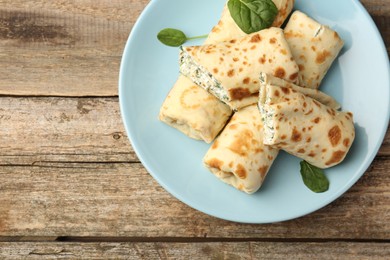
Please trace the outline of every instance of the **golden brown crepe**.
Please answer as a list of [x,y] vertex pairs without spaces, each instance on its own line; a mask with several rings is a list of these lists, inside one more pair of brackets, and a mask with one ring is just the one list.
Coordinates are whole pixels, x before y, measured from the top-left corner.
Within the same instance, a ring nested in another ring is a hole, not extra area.
[[[160,110],[159,119],[163,122],[179,130],[194,139],[203,140],[208,143],[212,141],[224,126],[232,113],[231,109],[205,90],[195,91],[193,82],[184,76],[180,75],[178,80],[174,85],[163,104]],[[220,21],[212,30],[204,44],[210,44],[230,40],[234,38],[241,37],[246,35],[235,23],[230,14],[228,9],[225,5]],[[294,0],[273,0],[275,4],[278,8],[279,12],[274,22],[273,26],[280,26],[288,16],[294,4]],[[203,100],[207,100],[206,104]]]
[[286,39],[292,52],[294,58],[299,66],[300,71],[299,76],[301,85],[310,88],[318,88],[321,82],[331,65],[338,55],[344,44],[343,40],[339,37],[338,33],[327,26],[321,24],[299,11],[295,11],[292,15],[284,30]]
[[[260,79],[260,84],[270,83],[279,86],[292,88],[295,90],[315,99],[320,102],[335,109],[339,109],[341,106],[335,99],[328,95],[316,89],[301,87],[297,85],[290,82],[262,72],[261,71],[259,79]],[[246,98],[239,100],[230,101],[229,105],[235,109],[233,110],[238,110],[247,106],[255,104],[258,102],[258,92]]]
[[327,168],[333,166],[342,162],[354,141],[355,133],[352,113],[348,112],[341,112],[324,105],[317,101],[290,88],[284,87],[280,87],[270,84],[262,84],[260,88],[259,107],[264,124],[264,136],[263,140],[264,144],[282,149],[289,153],[305,160],[315,166],[322,168]]
[[278,153],[278,149],[273,148],[270,146],[265,146],[262,141],[263,137],[263,126],[260,114],[256,104],[242,109],[236,113],[234,115],[223,131],[217,138],[205,156],[204,161],[205,166],[220,179],[238,189],[250,194],[255,192],[260,188],[269,169]]
[[180,54],[180,72],[189,78],[196,84],[211,93],[223,102],[229,105],[232,109],[236,109],[231,103],[231,101],[242,100],[258,93],[259,85],[259,73],[264,72],[292,82],[297,82],[299,69],[293,58],[288,45],[284,37],[283,30],[279,28],[272,27],[243,37],[220,43],[201,46],[182,47]]
[[272,25],[272,27],[281,27],[284,22],[288,16],[291,12],[294,6],[295,0],[273,0],[273,1],[276,6],[278,10],[278,13]]
[[[293,89],[298,92],[299,92],[316,100],[325,105],[337,110],[341,107],[339,103],[332,97],[316,89],[307,88],[301,87],[299,86],[271,75],[267,75],[266,73],[260,73],[260,84],[264,85],[269,84],[276,86],[283,87],[287,87]],[[258,95],[257,97],[256,104],[258,100]]]
[[160,110],[160,120],[176,128],[191,138],[203,140],[207,143],[211,143],[225,125],[232,113],[229,107],[225,104],[221,102],[215,97],[196,85],[186,77],[180,76],[176,83],[169,93]]

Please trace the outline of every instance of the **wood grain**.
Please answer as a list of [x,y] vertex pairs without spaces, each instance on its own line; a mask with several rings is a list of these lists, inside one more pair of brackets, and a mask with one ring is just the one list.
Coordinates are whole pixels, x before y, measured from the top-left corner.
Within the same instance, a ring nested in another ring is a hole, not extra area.
[[0,1],[0,94],[8,95],[101,96],[110,96],[117,95],[118,74],[120,61],[126,40],[136,19],[149,0],[127,1],[105,1],[101,0],[93,1],[62,1],[58,0],[50,1],[22,1]]
[[129,162],[138,161],[125,133],[120,114],[117,98],[58,98],[0,97],[0,165],[34,165],[40,162],[50,161],[97,162],[113,162],[124,161]]
[[386,174],[390,166],[390,160],[378,158],[359,182],[341,198],[317,212],[293,221],[264,225],[251,225],[234,223],[217,219],[190,208],[173,197],[160,187],[139,163],[80,163],[42,162],[32,166],[0,166],[0,197],[2,201],[0,209],[0,236],[54,236],[131,237],[243,238],[273,238],[284,239],[288,238],[335,239],[389,239],[390,229],[390,195],[389,190],[390,176]]
[[242,242],[240,243],[89,243],[85,244],[71,243],[0,243],[0,257],[5,257],[8,259],[21,259],[19,258],[38,259],[68,258],[77,259],[185,259],[276,259],[286,259],[286,256],[294,256],[294,259],[328,259],[331,252],[334,257],[331,259],[387,259],[390,252],[390,248],[389,244],[377,243],[352,243],[340,242],[318,243],[278,243],[256,242]]

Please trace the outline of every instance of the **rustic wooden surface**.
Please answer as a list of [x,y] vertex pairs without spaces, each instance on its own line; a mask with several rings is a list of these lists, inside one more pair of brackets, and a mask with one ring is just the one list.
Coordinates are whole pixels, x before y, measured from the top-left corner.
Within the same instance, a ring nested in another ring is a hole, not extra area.
[[383,259],[387,259],[390,254],[390,248],[377,243],[355,243],[340,242],[318,243],[314,242],[300,243],[287,242],[283,243],[261,242],[227,242],[205,243],[169,243],[157,242],[153,243],[149,242],[144,243],[130,242],[114,242],[106,243],[90,243],[86,244],[72,243],[0,243],[0,257],[7,257],[7,259],[18,259],[22,258],[37,259],[69,258],[80,259],[133,259],[135,258],[153,260],[154,259],[230,259],[238,260],[243,259],[278,259],[282,260],[287,259],[286,256],[293,255],[295,259],[329,259],[330,254],[336,256],[335,259],[351,260],[366,259],[370,258],[378,260]]
[[[163,190],[141,165],[128,140],[121,121],[117,93],[117,79],[120,60],[124,45],[134,22],[149,0],[0,0],[0,258],[18,259],[27,257],[33,259],[72,258],[130,258],[153,259],[183,258],[190,259],[252,259],[260,258],[283,259],[292,254],[297,258],[386,259],[390,254],[390,138],[390,130],[375,160],[364,176],[347,193],[330,205],[310,215],[287,222],[264,225],[237,224],[213,218],[188,207]],[[390,55],[390,0],[362,0],[379,28]]]

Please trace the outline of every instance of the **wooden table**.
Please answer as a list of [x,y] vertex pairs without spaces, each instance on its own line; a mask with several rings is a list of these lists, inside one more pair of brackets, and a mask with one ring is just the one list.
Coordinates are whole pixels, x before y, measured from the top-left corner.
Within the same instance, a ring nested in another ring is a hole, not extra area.
[[[263,225],[238,224],[214,218],[199,212],[178,201],[157,184],[139,162],[127,138],[120,116],[117,87],[118,71],[122,52],[129,33],[138,16],[149,0],[0,0],[0,258],[22,258],[27,256],[38,259],[58,257],[82,258],[136,258],[148,259],[187,258],[234,259],[238,257],[256,259],[260,258],[285,259],[292,255],[298,258],[361,258],[384,259],[390,256],[390,130],[373,164],[355,186],[332,204],[310,215],[287,222]],[[381,32],[390,54],[390,0],[362,0]]]

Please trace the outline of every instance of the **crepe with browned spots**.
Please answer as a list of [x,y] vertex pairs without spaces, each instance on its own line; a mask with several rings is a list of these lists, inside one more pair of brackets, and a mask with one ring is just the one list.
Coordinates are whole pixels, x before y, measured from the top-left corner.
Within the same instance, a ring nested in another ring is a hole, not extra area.
[[233,110],[237,110],[241,107],[235,107],[236,101],[240,101],[250,97],[254,94],[258,93],[259,85],[259,75],[261,71],[289,81],[293,83],[298,83],[298,73],[299,69],[292,55],[288,45],[284,37],[283,30],[279,28],[273,27],[243,37],[220,43],[201,46],[190,46],[181,48],[180,57],[180,72],[189,78],[196,84],[203,88],[231,107]]
[[[269,84],[281,87],[285,87],[293,89],[298,92],[299,92],[316,100],[325,105],[337,110],[340,109],[341,105],[332,97],[321,91],[317,89],[313,89],[309,88],[301,87],[297,85],[265,73],[260,73],[260,84]],[[258,98],[258,94],[257,97],[256,102],[257,104]]]
[[355,132],[352,113],[348,112],[340,112],[290,88],[277,86],[270,84],[262,84],[260,88],[259,107],[264,125],[264,135],[263,142],[267,145],[285,150],[287,152],[305,160],[310,163],[320,168],[328,168],[342,162],[349,150],[354,140]]
[[279,149],[264,145],[262,140],[263,138],[263,126],[260,115],[256,104],[242,109],[236,113],[234,115],[220,135],[216,139],[204,158],[204,163],[208,169],[224,182],[231,185],[236,188],[250,194],[256,192],[261,186],[272,164],[278,153]]
[[343,40],[339,36],[337,32],[324,25],[319,23],[300,11],[294,11],[285,28],[285,36],[292,52],[294,58],[299,66],[299,75],[300,85],[310,88],[318,88],[323,78],[338,55],[344,44]]

